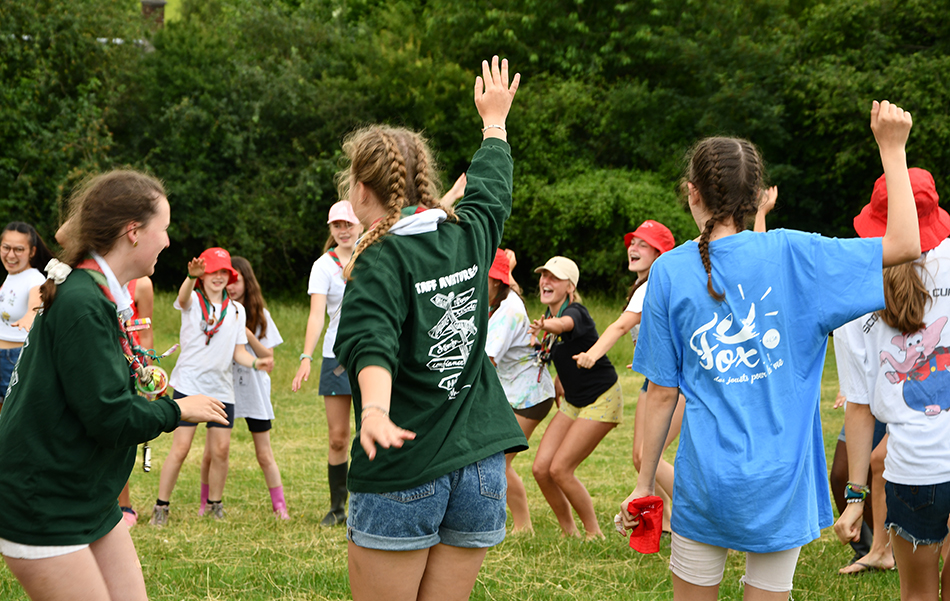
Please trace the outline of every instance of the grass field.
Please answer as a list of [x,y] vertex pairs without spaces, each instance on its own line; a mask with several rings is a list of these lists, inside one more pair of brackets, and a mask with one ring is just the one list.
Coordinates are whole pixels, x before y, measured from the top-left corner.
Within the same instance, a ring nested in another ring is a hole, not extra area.
[[[325,529],[318,525],[329,505],[326,477],[327,433],[322,399],[316,395],[316,374],[300,393],[289,392],[302,347],[307,313],[306,298],[295,304],[275,304],[269,307],[285,341],[276,352],[272,399],[276,414],[273,442],[293,520],[284,523],[272,517],[267,491],[256,461],[250,435],[241,419],[233,432],[230,474],[224,496],[228,519],[220,522],[196,516],[199,494],[198,471],[204,440],[202,425],[173,495],[170,525],[162,530],[146,525],[158,490],[158,475],[172,438],[167,433],[153,442],[152,472],[144,474],[139,460],[131,476],[132,498],[141,520],[132,531],[151,599],[181,600],[238,599],[335,600],[349,598],[344,528]],[[620,372],[625,398],[625,422],[607,437],[577,472],[593,497],[607,540],[593,543],[560,539],[557,525],[529,471],[543,427],[532,437],[532,447],[514,462],[525,481],[536,534],[512,536],[489,552],[471,598],[481,600],[648,600],[672,598],[668,541],[656,555],[641,555],[629,549],[626,541],[612,532],[612,517],[637,480],[630,458],[636,395],[643,378],[622,367],[629,363],[633,344],[625,337],[609,355]],[[804,547],[798,564],[793,595],[796,601],[834,599],[894,599],[900,597],[897,572],[841,577],[836,571],[850,559],[851,551],[837,542],[831,529],[825,529],[820,539]],[[828,355],[823,383],[822,404],[826,448],[829,464],[844,413],[831,409],[837,386],[833,352]],[[161,352],[177,341],[179,317],[169,292],[156,297],[156,345]],[[744,565],[739,554],[730,554],[720,598],[741,599]],[[623,310],[621,301],[592,298],[586,301],[601,330]],[[27,599],[7,569],[0,569],[0,600]],[[539,304],[528,301],[532,315],[540,315]],[[769,494],[754,489],[749,495]],[[174,362],[163,363],[169,372]]]

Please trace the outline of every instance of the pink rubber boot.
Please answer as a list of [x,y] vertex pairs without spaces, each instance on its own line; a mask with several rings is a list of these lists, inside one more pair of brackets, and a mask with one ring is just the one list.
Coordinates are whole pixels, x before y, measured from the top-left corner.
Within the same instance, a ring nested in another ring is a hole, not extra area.
[[206,512],[208,502],[209,494],[209,485],[202,483],[200,493],[200,504],[198,514],[200,516],[204,516]]
[[284,495],[283,486],[277,486],[279,487],[270,488],[269,491],[271,498],[273,511],[278,517],[285,520],[289,520],[290,518]]

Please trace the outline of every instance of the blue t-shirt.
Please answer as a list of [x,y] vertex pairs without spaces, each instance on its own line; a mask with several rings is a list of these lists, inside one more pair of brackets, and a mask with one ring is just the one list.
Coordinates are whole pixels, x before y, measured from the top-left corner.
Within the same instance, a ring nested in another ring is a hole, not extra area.
[[828,335],[833,329],[865,313],[884,308],[881,239],[838,240],[787,230],[774,230],[767,233],[742,232],[710,243],[714,288],[726,296],[720,304],[707,293],[707,281],[696,243],[691,241],[659,257],[652,267],[633,369],[660,386],[680,387],[687,402],[675,466],[673,530],[683,537],[717,546],[760,553],[787,550],[814,540],[832,521],[819,409],[820,385]]

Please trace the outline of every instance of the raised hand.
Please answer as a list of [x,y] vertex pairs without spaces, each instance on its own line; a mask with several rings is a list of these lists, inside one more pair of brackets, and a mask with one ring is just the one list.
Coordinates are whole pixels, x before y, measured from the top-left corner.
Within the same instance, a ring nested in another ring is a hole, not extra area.
[[499,56],[493,56],[490,65],[487,60],[482,62],[482,75],[475,78],[474,100],[479,114],[482,118],[484,126],[488,128],[485,132],[485,137],[499,137],[506,140],[505,126],[507,117],[514,97],[520,82],[520,74],[516,74],[509,85],[508,59],[502,59],[499,67]]
[[871,128],[882,153],[894,150],[904,150],[913,121],[911,114],[886,100],[880,102],[873,100],[871,112]]
[[188,264],[188,274],[193,278],[199,278],[205,274],[205,260],[202,258],[193,258]]

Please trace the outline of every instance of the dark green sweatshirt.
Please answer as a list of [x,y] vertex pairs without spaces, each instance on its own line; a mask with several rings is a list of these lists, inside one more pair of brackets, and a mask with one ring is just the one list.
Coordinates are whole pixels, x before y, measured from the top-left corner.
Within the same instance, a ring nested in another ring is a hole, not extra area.
[[393,375],[390,417],[395,424],[417,434],[400,449],[377,449],[375,460],[369,461],[356,434],[348,480],[350,491],[380,493],[412,488],[494,454],[528,448],[493,367],[485,353],[488,313],[487,276],[511,209],[512,163],[508,143],[488,138],[476,154],[467,173],[468,181],[463,200],[456,207],[459,223],[435,222],[441,211],[431,210],[403,218],[388,234],[357,257],[351,279],[347,283],[334,353],[349,373],[358,424],[363,401],[358,384],[358,373],[367,366],[382,366]]
[[0,537],[22,544],[52,546],[91,543],[109,532],[122,517],[116,500],[129,476],[135,457],[137,444],[174,430],[180,418],[179,406],[165,396],[151,403],[135,394],[127,360],[121,350],[115,304],[108,300],[86,270],[74,270],[58,288],[54,305],[35,320],[19,360],[0,417]]

